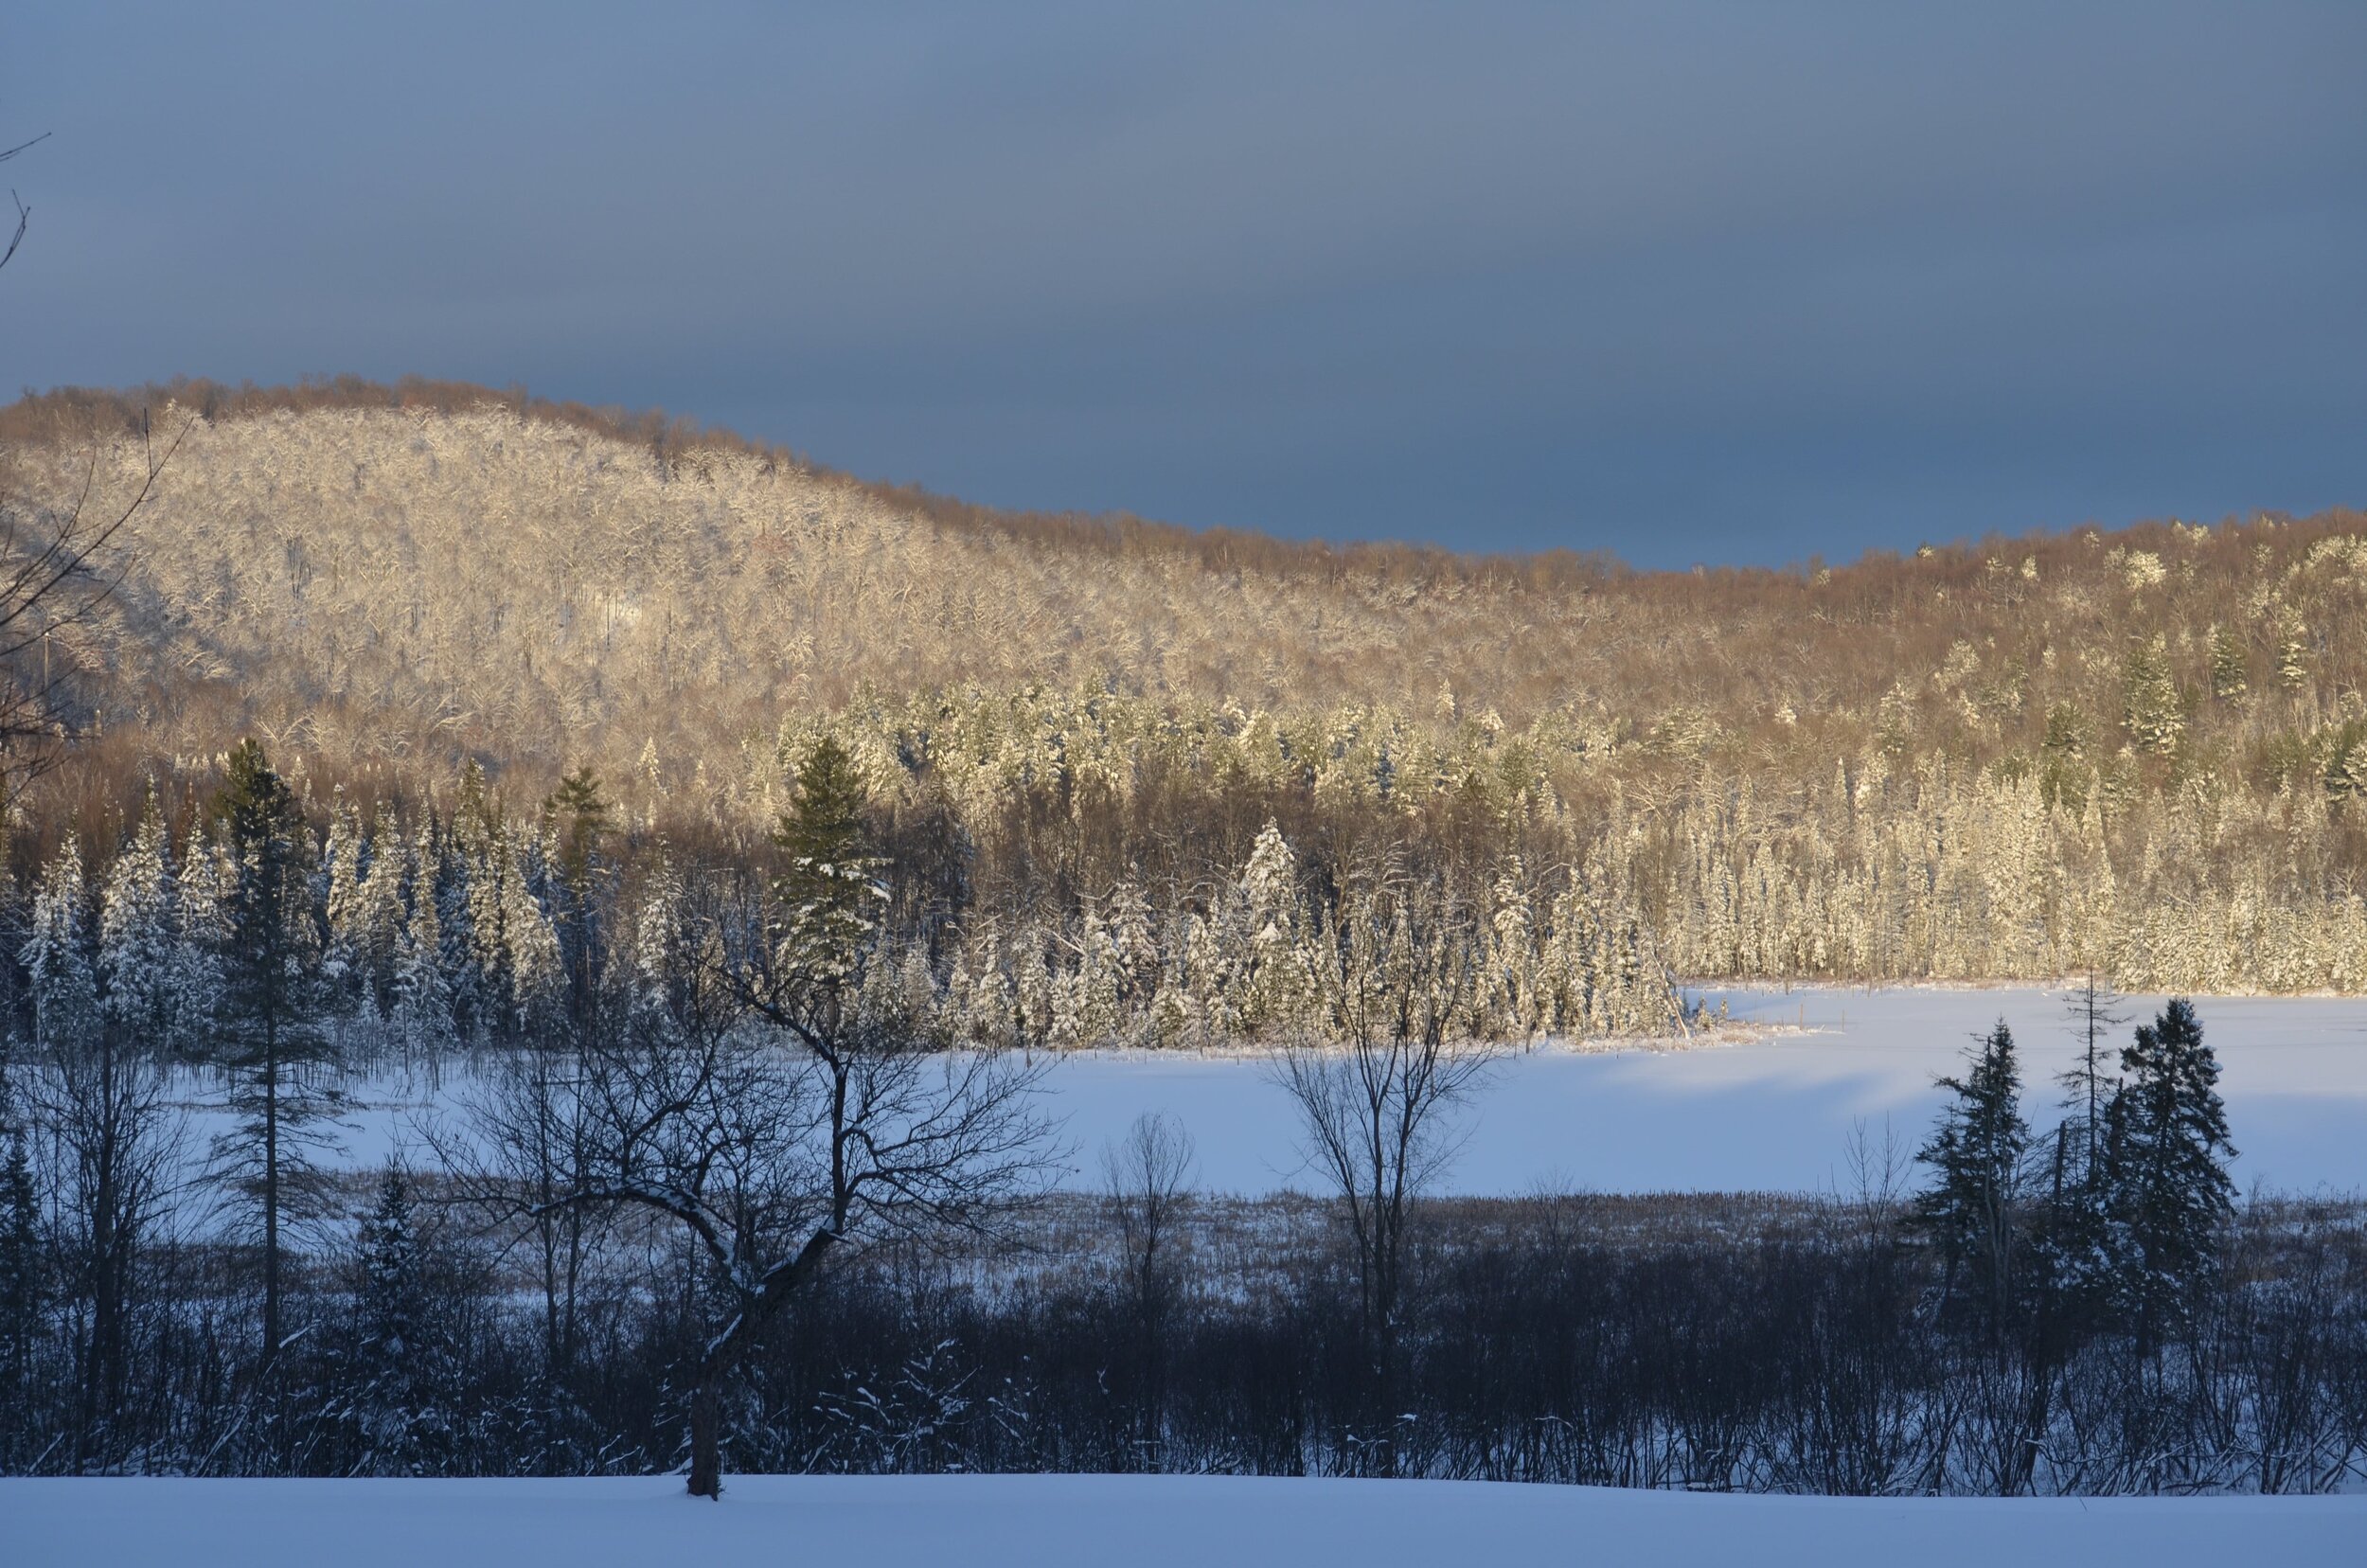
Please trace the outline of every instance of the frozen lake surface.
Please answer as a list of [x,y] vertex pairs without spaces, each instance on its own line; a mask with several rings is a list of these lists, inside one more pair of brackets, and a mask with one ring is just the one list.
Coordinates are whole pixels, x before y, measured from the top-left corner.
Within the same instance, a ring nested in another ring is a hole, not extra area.
[[[1878,1146],[1887,1125],[1903,1161],[1921,1143],[1940,1100],[1933,1076],[1960,1069],[1962,1051],[2002,1015],[2016,1033],[2025,1078],[2025,1110],[2035,1127],[2052,1126],[2059,1093],[2052,1079],[2073,1063],[2077,1049],[2060,993],[2035,989],[1798,989],[1706,990],[1713,1012],[1723,998],[1734,1020],[1768,1026],[1754,1041],[1670,1051],[1578,1052],[1550,1045],[1504,1058],[1460,1120],[1467,1136],[1442,1188],[1461,1194],[1520,1194],[1539,1190],[1850,1190],[1853,1181],[1843,1151],[1860,1119]],[[2221,1060],[2240,1187],[2345,1193],[2367,1191],[2367,998],[2197,998],[2207,1037]],[[1057,1059],[1046,1075],[1047,1109],[1064,1119],[1075,1185],[1098,1185],[1100,1148],[1148,1110],[1178,1116],[1197,1141],[1201,1187],[1247,1195],[1311,1185],[1302,1167],[1292,1105],[1255,1054],[1103,1051]],[[422,1108],[417,1097],[366,1089],[343,1159],[375,1166],[403,1140]],[[2114,1050],[2162,999],[2128,999]]]
[[1003,1475],[899,1477],[727,1476],[720,1502],[687,1499],[677,1478],[567,1480],[0,1480],[0,1535],[10,1568],[151,1563],[179,1568],[286,1568],[331,1561],[343,1568],[519,1568],[525,1564],[644,1568],[668,1563],[958,1565],[968,1568],[1202,1565],[1649,1563],[1818,1568],[1862,1562],[1936,1568],[2131,1563],[2166,1568],[2357,1563],[2367,1499],[2353,1497],[1858,1499],[1682,1494],[1539,1485],[1219,1477]]
[[[1706,990],[1713,1011],[1723,997],[1734,1019],[1789,1027],[1750,1042],[1666,1052],[1580,1053],[1547,1046],[1500,1061],[1463,1119],[1468,1134],[1444,1186],[1465,1194],[1518,1194],[1544,1187],[1600,1191],[1847,1189],[1853,1182],[1843,1151],[1860,1118],[1878,1145],[1886,1123],[1908,1156],[1919,1146],[1943,1097],[1931,1085],[1936,1074],[1959,1071],[1961,1052],[2002,1016],[2015,1032],[2025,1078],[2025,1110],[2035,1127],[2056,1120],[2054,1076],[2071,1066],[2077,1050],[2060,994],[2034,989],[1860,990]],[[2367,999],[2200,998],[2196,1005],[2222,1065],[2240,1188],[2367,1191]],[[1147,1110],[1180,1117],[1198,1143],[1201,1186],[1247,1194],[1305,1185],[1291,1105],[1256,1059],[1111,1052],[1060,1061],[1048,1079],[1079,1153],[1080,1182],[1095,1179],[1099,1147]],[[2115,1048],[2162,999],[2129,999]]]

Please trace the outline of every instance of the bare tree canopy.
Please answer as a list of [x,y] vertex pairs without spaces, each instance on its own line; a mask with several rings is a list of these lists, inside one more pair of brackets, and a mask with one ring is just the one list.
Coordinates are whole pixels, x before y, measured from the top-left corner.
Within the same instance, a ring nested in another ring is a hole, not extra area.
[[917,1228],[980,1226],[999,1204],[1032,1194],[1052,1171],[1051,1124],[1035,1108],[1041,1067],[1002,1050],[947,1051],[890,992],[864,985],[877,949],[878,861],[862,836],[860,786],[842,754],[826,746],[808,758],[779,838],[790,861],[774,887],[758,894],[725,877],[691,891],[670,882],[651,891],[639,915],[631,1018],[613,1042],[587,1045],[579,1071],[579,1148],[571,1188],[532,1206],[533,1217],[572,1208],[637,1208],[679,1226],[696,1240],[721,1308],[691,1377],[689,1491],[720,1496],[722,1387],[765,1328],[836,1255]]
[[[151,498],[159,475],[194,422],[192,418],[157,452],[144,409],[137,419],[142,470],[128,497],[94,505],[94,492],[98,483],[100,443],[93,442],[80,485],[63,504],[36,500],[11,472],[16,454],[0,444],[0,807],[55,760],[58,748],[74,731],[75,720],[61,675],[50,660],[50,641],[59,631],[86,623],[114,590],[120,572],[105,556],[134,513]],[[16,223],[0,256],[0,269],[14,258],[29,229],[30,209],[11,188]],[[48,137],[45,134],[0,151],[4,163]]]
[[1454,1032],[1479,982],[1472,941],[1462,939],[1472,912],[1446,887],[1383,871],[1342,900],[1343,915],[1316,942],[1310,981],[1331,1040],[1311,1032],[1288,1041],[1273,1058],[1273,1075],[1299,1110],[1303,1154],[1338,1206],[1358,1268],[1364,1336],[1374,1373],[1376,1430],[1366,1450],[1378,1473],[1394,1473],[1394,1446],[1388,1434],[1397,1380],[1400,1315],[1415,1203],[1450,1160],[1459,1143],[1454,1117],[1488,1067],[1491,1050]]

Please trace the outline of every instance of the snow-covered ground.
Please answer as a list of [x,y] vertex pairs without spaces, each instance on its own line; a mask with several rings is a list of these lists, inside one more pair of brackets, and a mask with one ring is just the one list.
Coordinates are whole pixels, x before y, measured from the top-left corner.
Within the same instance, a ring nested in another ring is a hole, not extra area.
[[1319,1565],[1623,1563],[1750,1565],[1914,1564],[1914,1568],[2138,1564],[2150,1568],[2357,1564],[2367,1534],[2367,1498],[1868,1500],[1713,1496],[1472,1483],[1105,1476],[738,1477],[719,1504],[687,1499],[676,1479],[416,1481],[0,1480],[0,1558],[15,1568],[157,1564],[169,1568],[509,1568],[544,1562],[571,1568],[705,1562],[1000,1568]]
[[[1722,996],[1735,1019],[1770,1026],[1749,1042],[1678,1051],[1597,1053],[1544,1047],[1500,1062],[1465,1119],[1469,1134],[1444,1185],[1466,1194],[1519,1194],[1543,1186],[1603,1191],[1848,1189],[1853,1181],[1842,1151],[1861,1117],[1878,1145],[1886,1121],[1907,1155],[1922,1141],[1940,1098],[1933,1076],[1957,1071],[1969,1038],[2004,1017],[2020,1043],[2032,1122],[2051,1125],[2058,1092],[2051,1080],[2076,1054],[2058,993],[2034,989],[1742,989],[1706,991],[1713,1010]],[[2367,999],[2202,998],[2196,1004],[2223,1068],[2222,1089],[2238,1149],[2235,1180],[2291,1191],[2367,1189]],[[1097,1148],[1147,1109],[1171,1113],[1194,1134],[1204,1187],[1253,1194],[1301,1183],[1291,1106],[1254,1059],[1112,1053],[1062,1061],[1049,1078],[1091,1180]],[[2129,1001],[2132,1023],[2113,1032],[2115,1051],[2137,1019],[2150,1020],[2161,998]]]
[[[1842,1150],[1861,1118],[1878,1145],[1887,1123],[1904,1159],[1921,1142],[1939,1100],[1932,1077],[1958,1069],[1967,1041],[2003,1016],[2020,1042],[2030,1119],[2049,1125],[2057,1093],[2052,1081],[2076,1053],[2059,993],[2035,989],[1813,989],[1707,990],[1713,1011],[1723,997],[1734,1019],[1762,1027],[1742,1042],[1670,1051],[1578,1051],[1549,1045],[1502,1060],[1464,1118],[1468,1135],[1444,1188],[1465,1194],[1518,1194],[1539,1189],[1847,1191],[1854,1181]],[[2367,998],[2198,998],[2198,1007],[2225,1071],[2221,1085],[2240,1155],[2234,1167],[2237,1183],[2294,1192],[2367,1190]],[[1059,1059],[1047,1076],[1047,1110],[1065,1118],[1077,1185],[1099,1181],[1098,1149],[1146,1110],[1179,1116],[1197,1142],[1201,1187],[1249,1196],[1306,1184],[1291,1106],[1255,1053],[1102,1052]],[[374,1166],[404,1140],[428,1100],[382,1086],[367,1090],[345,1159]],[[2162,999],[2129,1000],[2130,1022],[2112,1033],[2114,1050]]]

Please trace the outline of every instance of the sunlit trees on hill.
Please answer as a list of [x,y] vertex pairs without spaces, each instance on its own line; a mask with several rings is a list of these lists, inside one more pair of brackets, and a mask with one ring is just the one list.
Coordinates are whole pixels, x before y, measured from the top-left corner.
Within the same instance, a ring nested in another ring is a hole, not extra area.
[[[338,384],[277,393],[187,385],[146,398],[195,417],[164,489],[124,525],[121,591],[46,644],[101,736],[24,805],[20,877],[73,817],[95,852],[146,773],[172,794],[208,788],[229,738],[259,732],[308,795],[330,889],[327,969],[347,1006],[365,988],[382,1016],[418,965],[423,883],[459,1036],[515,1034],[523,1008],[561,1005],[580,958],[571,823],[634,857],[653,839],[760,854],[799,760],[825,736],[845,750],[898,854],[889,919],[913,933],[959,1028],[1084,1040],[1112,1025],[1166,1040],[1228,1033],[1288,999],[1229,987],[1260,967],[1232,887],[1271,819],[1322,901],[1336,864],[1393,845],[1454,872],[1498,944],[1486,1006],[1510,1033],[1638,1027],[1628,992],[1664,977],[2044,978],[2101,967],[2127,987],[2354,990],[2367,985],[2367,528],[2355,513],[1988,542],[1810,572],[1633,573],[1575,557],[1497,561],[1384,547],[1342,550],[966,509],[845,480],[749,444],[451,387]],[[97,443],[99,501],[129,500],[151,474],[130,401],[64,393],[0,410],[14,488],[44,517],[65,504]],[[592,816],[561,798],[587,765],[605,782]]]

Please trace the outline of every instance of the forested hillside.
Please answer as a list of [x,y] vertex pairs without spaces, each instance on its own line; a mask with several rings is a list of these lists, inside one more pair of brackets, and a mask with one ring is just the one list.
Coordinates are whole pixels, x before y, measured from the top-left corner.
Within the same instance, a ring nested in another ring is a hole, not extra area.
[[1113,520],[1010,516],[853,481],[738,439],[464,387],[347,383],[259,394],[193,384],[128,396],[49,395],[0,412],[10,522],[36,540],[90,483],[93,506],[126,496],[145,472],[138,410],[178,446],[151,500],[115,541],[120,586],[103,614],[49,640],[98,737],[19,804],[19,875],[51,860],[68,826],[95,862],[130,837],[151,776],[182,841],[233,741],[261,738],[328,835],[341,787],[356,845],[452,841],[463,765],[478,764],[506,813],[470,807],[542,887],[560,816],[534,809],[566,771],[593,769],[624,861],[662,840],[698,854],[762,841],[798,761],[828,733],[854,755],[895,864],[899,918],[940,988],[988,951],[1014,988],[1084,971],[1120,925],[1141,945],[1120,1000],[1148,1029],[1162,965],[1184,973],[1193,930],[1246,921],[1255,864],[1286,849],[1294,921],[1315,932],[1359,879],[1420,872],[1452,884],[1487,945],[1508,1027],[1645,1026],[1654,1008],[1568,1014],[1607,974],[2039,977],[2097,966],[2143,989],[2367,989],[2367,516],[2353,512],[2004,539],[1793,570],[1640,574],[1591,558],[1478,560],[1405,547],[1299,545]]

